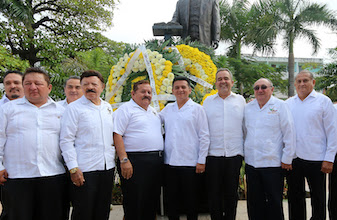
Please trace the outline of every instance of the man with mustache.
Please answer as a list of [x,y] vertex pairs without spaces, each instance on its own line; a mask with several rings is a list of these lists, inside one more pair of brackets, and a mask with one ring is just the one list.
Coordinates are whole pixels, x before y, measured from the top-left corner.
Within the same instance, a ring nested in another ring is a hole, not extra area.
[[207,118],[204,108],[190,99],[191,87],[189,81],[186,77],[179,76],[174,78],[172,85],[172,93],[176,98],[176,102],[170,103],[160,112],[160,116],[164,124],[165,130],[165,178],[167,201],[167,211],[169,220],[179,220],[179,214],[180,200],[183,206],[186,210],[187,220],[198,220],[197,206],[198,194],[198,175],[205,173],[205,165],[210,141],[209,138],[209,132]]
[[32,67],[27,69],[23,76],[23,86],[25,97],[11,101],[2,106],[0,114],[0,183],[4,184],[3,189],[7,196],[8,200],[6,204],[9,220],[32,220],[30,219],[43,220],[47,219],[56,220],[65,219],[65,212],[64,207],[66,196],[66,177],[59,145],[60,123],[64,108],[53,101],[49,96],[52,88],[49,75],[43,70],[39,68]]
[[80,78],[81,85],[84,95],[80,98],[73,102],[67,107],[62,119],[61,124],[60,145],[63,157],[69,171],[71,180],[70,193],[70,197],[73,208],[71,220],[105,220],[109,219],[112,190],[114,177],[115,157],[115,149],[113,145],[113,112],[110,104],[102,100],[100,96],[103,91],[105,86],[103,76],[98,72],[94,70],[89,70],[83,72]]
[[292,163],[295,153],[296,138],[295,133],[295,128],[291,113],[286,103],[282,100],[275,98],[272,94],[274,90],[273,84],[269,79],[261,78],[254,83],[254,94],[256,99],[247,104],[244,111],[244,126],[246,133],[244,145],[244,157],[246,164],[245,168],[247,180],[247,204],[249,220],[284,220],[283,207],[282,208],[284,178],[282,170],[292,170]]
[[302,70],[295,78],[295,86],[297,95],[288,99],[287,101],[294,119],[296,130],[296,154],[292,164],[293,170],[287,175],[288,187],[289,215],[290,219],[303,220],[307,219],[305,195],[305,179],[307,179],[310,189],[312,211],[312,215],[311,219],[315,220],[320,219],[326,219],[326,174],[331,173],[333,169],[333,165],[337,149],[337,136],[336,113],[331,100],[326,96],[314,90],[315,80],[312,73],[307,70]]
[[80,81],[80,77],[76,76],[70,76],[65,82],[64,88],[64,92],[66,96],[66,99],[63,100],[58,102],[60,104],[64,107],[66,108],[71,102],[75,101],[81,97],[82,97],[83,93],[81,87]]
[[[5,93],[0,101],[0,107],[4,104],[10,101],[14,100],[18,98],[23,98],[24,94],[22,83],[22,73],[18,71],[12,70],[10,70],[6,72],[5,71],[3,83],[4,85]],[[2,210],[0,218],[2,220],[7,219],[6,204],[6,195],[2,193],[2,186],[0,186],[0,200],[2,204]]]
[[209,206],[212,220],[235,220],[238,197],[238,189],[240,169],[242,164],[243,154],[243,122],[244,108],[246,103],[244,98],[240,95],[233,93],[231,90],[234,84],[232,73],[227,68],[222,68],[217,70],[215,85],[218,93],[207,98],[203,104],[207,115],[210,132],[210,145],[206,162],[207,185]]
[[137,81],[133,86],[133,90],[131,94],[132,99],[117,109],[114,114],[114,140],[119,160],[117,164],[119,174],[121,178],[123,197],[123,203],[124,215],[126,220],[154,220],[156,217],[156,210],[158,209],[163,160],[162,154],[163,148],[163,138],[161,130],[162,128],[160,119],[155,109],[150,106],[152,95],[152,90],[149,81],[145,80]]
[[0,106],[12,100],[14,100],[18,98],[22,98],[24,95],[24,93],[22,83],[22,73],[18,71],[12,70],[13,71],[8,71],[4,74],[4,78],[3,82],[5,90],[5,93],[0,101]]

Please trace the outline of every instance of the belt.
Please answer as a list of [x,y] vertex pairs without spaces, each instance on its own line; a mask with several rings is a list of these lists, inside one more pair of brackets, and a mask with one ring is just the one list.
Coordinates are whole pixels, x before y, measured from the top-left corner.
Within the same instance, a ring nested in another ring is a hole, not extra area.
[[162,157],[163,153],[163,151],[144,151],[140,152],[127,152],[128,155],[157,155],[161,157]]

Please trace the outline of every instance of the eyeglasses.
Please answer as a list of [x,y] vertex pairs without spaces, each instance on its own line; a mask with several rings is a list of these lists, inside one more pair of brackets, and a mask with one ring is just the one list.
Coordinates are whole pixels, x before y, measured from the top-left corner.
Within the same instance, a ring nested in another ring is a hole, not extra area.
[[256,92],[257,91],[261,88],[261,90],[264,90],[268,88],[268,86],[264,85],[259,86],[259,85],[258,85],[253,88]]

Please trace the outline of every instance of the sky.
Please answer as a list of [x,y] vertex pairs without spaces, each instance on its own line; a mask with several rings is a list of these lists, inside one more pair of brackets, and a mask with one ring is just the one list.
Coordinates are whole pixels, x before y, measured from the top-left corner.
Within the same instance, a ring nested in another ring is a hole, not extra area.
[[[103,33],[105,36],[115,41],[129,43],[144,43],[144,41],[154,39],[152,29],[153,23],[166,22],[170,21],[175,10],[177,0],[119,0],[116,5],[115,12],[114,10],[113,27]],[[321,41],[321,48],[316,55],[312,55],[312,48],[306,39],[300,39],[295,42],[294,54],[296,58],[322,58],[329,61],[328,48],[337,48],[337,31],[334,32],[321,26],[319,27],[310,27],[315,30]],[[329,9],[337,11],[337,0],[312,0],[310,1],[322,4],[327,4]],[[275,57],[287,57],[287,51],[283,49],[281,38],[277,40],[277,44]],[[216,54],[224,54],[228,46],[224,43],[220,43],[220,47],[216,50]],[[242,47],[242,53],[252,53],[252,48]],[[155,37],[159,39],[163,37]]]

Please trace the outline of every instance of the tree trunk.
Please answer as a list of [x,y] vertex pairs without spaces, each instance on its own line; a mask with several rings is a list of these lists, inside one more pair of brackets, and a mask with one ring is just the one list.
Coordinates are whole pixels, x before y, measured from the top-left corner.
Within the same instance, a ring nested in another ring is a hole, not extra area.
[[293,33],[290,33],[289,40],[289,46],[288,63],[288,97],[291,97],[295,95],[294,88],[294,55],[293,46],[294,40]]

